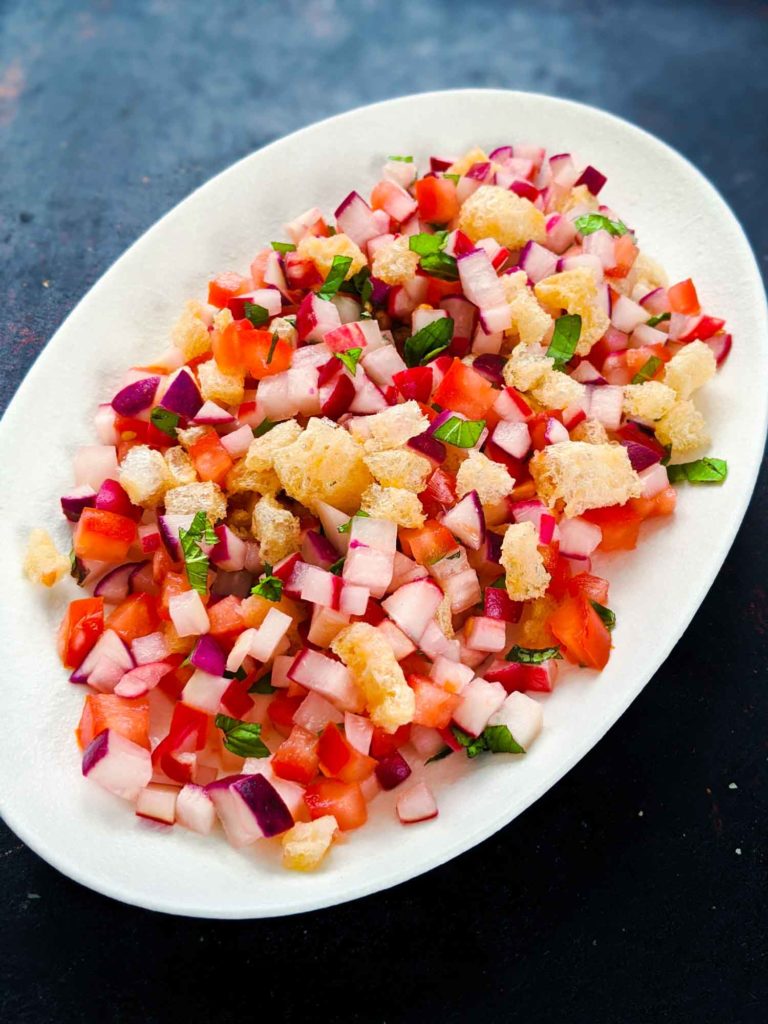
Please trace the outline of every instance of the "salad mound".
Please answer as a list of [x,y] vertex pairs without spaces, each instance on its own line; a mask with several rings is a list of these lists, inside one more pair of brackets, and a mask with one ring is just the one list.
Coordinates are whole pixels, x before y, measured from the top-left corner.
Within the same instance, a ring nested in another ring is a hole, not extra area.
[[84,776],[135,805],[136,815],[208,835],[218,823],[236,848],[279,836],[286,867],[308,871],[319,865],[339,834],[365,825],[369,805],[381,791],[397,789],[396,814],[407,825],[437,816],[433,763],[447,757],[525,756],[542,729],[546,699],[567,664],[600,672],[610,659],[614,625],[605,554],[635,549],[645,520],[674,514],[677,482],[723,482],[726,462],[700,454],[709,432],[694,399],[732,347],[723,320],[703,312],[691,279],[669,285],[663,269],[640,249],[634,231],[598,198],[607,179],[594,168],[532,145],[507,145],[453,159],[432,158],[422,174],[411,156],[389,157],[368,201],[352,191],[331,217],[313,207],[286,226],[287,238],[259,250],[246,272],[226,270],[208,284],[207,301],[190,300],[171,331],[170,347],[149,366],[133,367],[95,417],[96,442],[75,453],[73,489],[60,499],[74,536],[68,560],[44,530],[32,531],[24,569],[31,580],[50,587],[69,574],[85,593],[70,602],[57,636],[60,659],[86,694],[77,734]]

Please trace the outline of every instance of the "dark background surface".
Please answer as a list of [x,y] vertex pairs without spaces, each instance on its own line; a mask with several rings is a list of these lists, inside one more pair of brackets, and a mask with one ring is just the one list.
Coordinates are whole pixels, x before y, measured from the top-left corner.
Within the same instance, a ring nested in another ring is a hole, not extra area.
[[[723,570],[689,630],[642,696],[591,754],[521,818],[476,849],[422,878],[350,905],[285,920],[223,923],[164,917],[114,903],[63,878],[4,829],[0,837],[0,1017],[4,1022],[179,1021],[418,1021],[677,1022],[758,1022],[768,1015],[768,940],[766,936],[766,629],[765,472],[749,513]],[[160,0],[133,3],[33,2],[0,2],[0,404],[4,408],[32,360],[74,304],[132,240],[192,189],[239,157],[297,127],[360,104],[407,92],[472,85],[530,89],[583,100],[627,117],[677,147],[715,181],[745,226],[764,270],[768,259],[768,203],[765,195],[768,7],[749,3],[550,3],[389,1],[222,4]]]

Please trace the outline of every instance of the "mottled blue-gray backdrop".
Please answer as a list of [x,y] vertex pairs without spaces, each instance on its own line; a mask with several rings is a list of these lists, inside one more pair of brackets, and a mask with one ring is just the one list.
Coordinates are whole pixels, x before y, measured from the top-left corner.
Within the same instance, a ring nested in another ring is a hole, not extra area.
[[[521,819],[461,859],[391,892],[304,918],[250,924],[177,921],[117,905],[60,877],[5,830],[2,835],[0,1019],[11,1022],[242,1020],[273,1013],[282,1021],[528,1020],[557,1022],[764,1021],[768,994],[765,920],[766,818],[766,575],[764,474],[735,548],[691,628],[646,691],[597,749]],[[764,269],[768,258],[768,204],[765,197],[768,19],[766,4],[695,2],[558,3],[292,0],[244,3],[148,0],[133,3],[0,1],[0,408],[4,408],[29,364],[73,305],[127,245],[190,190],[250,150],[309,122],[366,102],[409,92],[468,85],[533,89],[590,102],[633,120],[678,148],[714,181],[741,217]],[[24,686],[9,673],[3,685]]]

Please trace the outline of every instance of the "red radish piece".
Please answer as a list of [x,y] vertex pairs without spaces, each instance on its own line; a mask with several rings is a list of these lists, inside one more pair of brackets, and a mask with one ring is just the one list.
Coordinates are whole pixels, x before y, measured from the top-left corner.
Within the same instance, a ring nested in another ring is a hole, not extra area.
[[506,630],[504,622],[498,619],[485,616],[473,616],[467,620],[464,631],[466,645],[474,650],[490,653],[497,653],[502,651],[506,645]]
[[456,724],[464,731],[473,736],[479,736],[487,724],[492,714],[500,708],[506,697],[506,692],[501,683],[476,678],[464,689],[461,695],[462,699],[453,716]]
[[428,624],[419,642],[420,649],[429,659],[435,659],[441,655],[451,660],[459,662],[460,650],[459,640],[447,638],[434,618]]
[[288,673],[290,679],[332,701],[342,710],[356,712],[360,710],[360,696],[348,670],[343,664],[315,651],[304,649],[297,654]]
[[494,661],[485,674],[486,680],[500,683],[508,693],[519,691],[552,692],[557,674],[558,660],[551,659],[535,665],[504,661]]
[[161,631],[136,638],[131,642],[131,653],[137,665],[142,665],[164,660],[170,654],[165,636]]
[[126,417],[134,417],[139,413],[152,406],[160,380],[160,376],[148,376],[127,385],[115,395],[112,401],[112,407],[117,414]]
[[379,783],[384,790],[390,790],[395,788],[407,779],[411,774],[411,769],[408,763],[399,751],[395,752],[379,761],[374,770]]
[[396,806],[398,817],[403,824],[411,824],[432,819],[438,817],[438,809],[436,801],[432,792],[425,782],[420,782],[399,796]]
[[357,192],[353,190],[342,202],[335,212],[335,216],[339,230],[345,234],[356,244],[361,247],[372,238],[382,234],[381,223],[369,206]]
[[533,416],[533,411],[523,396],[515,388],[507,387],[501,391],[493,406],[493,411],[500,419],[512,422],[525,422]]
[[541,732],[543,725],[543,710],[541,705],[536,701],[520,692],[513,692],[507,697],[502,705],[489,719],[488,726],[505,725],[515,740],[526,752]]
[[431,680],[449,692],[456,694],[461,693],[474,677],[474,672],[470,667],[439,654],[434,660],[430,673]]
[[210,626],[207,611],[197,590],[192,589],[181,593],[173,595],[168,602],[168,609],[171,620],[177,632],[180,637],[198,635],[209,632]]
[[505,590],[490,586],[484,590],[484,616],[512,623],[518,622],[522,613],[522,603],[511,600]]
[[466,495],[451,509],[440,516],[440,520],[459,541],[476,551],[480,548],[485,536],[485,519],[482,507],[477,492],[473,490]]
[[373,725],[370,719],[347,712],[344,716],[344,730],[345,736],[350,745],[361,754],[368,755],[373,734]]
[[669,483],[667,468],[658,462],[642,470],[638,474],[643,485],[642,497],[647,498],[652,498],[668,487]]
[[470,567],[463,571],[446,579],[443,584],[445,592],[451,602],[451,610],[453,614],[459,614],[478,603],[481,598],[481,590],[479,581],[476,571]]
[[579,517],[563,518],[559,526],[559,552],[564,557],[581,559],[589,557],[599,545],[602,539],[602,532],[600,527]]
[[317,692],[309,692],[293,716],[293,723],[313,733],[320,733],[328,723],[341,724],[346,716],[336,708],[332,703]]
[[402,586],[382,602],[382,608],[402,631],[412,640],[418,644],[443,598],[443,592],[439,586],[430,579],[421,579],[406,584]]
[[212,401],[205,401],[198,411],[192,419],[193,424],[201,425],[224,426],[233,423],[235,419],[233,415]]
[[231,680],[226,678],[212,675],[197,669],[187,682],[180,696],[180,700],[185,704],[211,715],[218,713],[222,697],[229,687]]
[[120,697],[135,698],[143,695],[156,687],[159,683],[172,669],[167,663],[160,661],[140,665],[130,670],[124,674],[115,687],[113,692]]
[[150,820],[169,825],[174,825],[176,813],[176,807],[179,790],[176,786],[161,784],[151,783],[139,793],[136,804],[136,815]]
[[213,803],[230,843],[237,848],[249,845],[260,838],[269,838],[287,830],[294,824],[293,818],[284,801],[270,781],[262,774],[228,776],[206,786],[206,792]]
[[[296,316],[296,327],[300,341],[322,341],[325,334],[341,326],[341,322],[337,308],[330,301],[319,298],[315,293],[308,293],[299,305]],[[259,393],[263,400],[262,392],[264,381],[259,385]]]
[[291,616],[275,608],[270,608],[265,618],[261,624],[255,631],[255,635],[251,638],[249,652],[253,658],[262,663],[270,661],[274,654],[279,652],[279,648],[293,622]]
[[203,786],[190,783],[183,786],[178,793],[176,804],[176,823],[202,835],[208,835],[212,831],[216,816],[215,808]]
[[302,540],[301,553],[305,562],[325,570],[329,569],[338,559],[338,551],[325,536],[314,530],[308,530]]
[[529,279],[535,283],[555,273],[557,265],[557,258],[552,252],[536,242],[530,240],[521,251],[519,259],[519,267],[527,273]]
[[82,774],[115,795],[134,802],[144,787],[149,784],[153,772],[150,751],[125,738],[113,729],[105,729],[95,737],[84,752],[82,762]]
[[99,692],[110,693],[125,673],[133,667],[133,659],[126,645],[113,630],[108,629],[103,632],[78,668],[71,674],[70,681],[74,683],[87,683]]
[[397,661],[401,661],[416,650],[416,645],[406,636],[404,632],[389,619],[384,619],[377,627],[379,631],[384,637],[387,642],[392,648],[395,657]]

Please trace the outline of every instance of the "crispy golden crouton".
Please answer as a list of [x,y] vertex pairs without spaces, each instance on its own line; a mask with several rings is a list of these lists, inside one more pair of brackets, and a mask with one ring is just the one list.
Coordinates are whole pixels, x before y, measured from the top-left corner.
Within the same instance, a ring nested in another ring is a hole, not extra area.
[[551,369],[547,374],[531,391],[532,397],[546,409],[564,409],[570,405],[576,405],[585,397],[586,389],[584,385],[562,372]]
[[316,502],[323,501],[351,515],[359,508],[362,493],[372,482],[372,477],[363,460],[363,452],[345,429],[328,420],[313,418],[309,422],[305,431],[290,444],[277,450],[273,455],[274,468],[286,493],[312,510]]
[[429,422],[420,409],[417,402],[412,400],[392,406],[381,412],[367,417],[366,424],[370,435],[364,443],[365,451],[371,453],[404,447],[409,439],[422,433],[428,428]]
[[356,244],[346,235],[341,233],[328,237],[320,237],[312,235],[305,235],[298,244],[297,253],[301,258],[313,261],[317,269],[325,278],[333,265],[334,256],[346,256],[351,258],[352,262],[345,277],[350,278],[368,264],[365,256]]
[[453,626],[452,603],[449,594],[445,594],[435,613],[435,620],[446,637],[449,639],[455,638],[455,631]]
[[520,293],[528,290],[528,276],[526,272],[522,270],[518,270],[512,273],[505,273],[500,276],[499,281],[502,287],[506,301],[510,303]]
[[586,355],[597,341],[603,336],[610,325],[610,320],[607,314],[598,304],[597,283],[593,274],[588,268],[581,268],[565,271],[543,279],[534,286],[535,295],[544,306],[555,316],[560,315],[560,310],[565,309],[570,314],[577,314],[581,316],[581,332],[576,351],[577,355]]
[[202,437],[206,434],[209,428],[204,426],[194,426],[184,429],[177,429],[176,435],[179,442],[183,447],[187,451]]
[[171,480],[165,460],[160,452],[145,445],[140,445],[131,448],[124,457],[119,470],[119,481],[133,503],[146,508],[152,508],[161,503]]
[[716,374],[716,360],[711,348],[699,339],[686,345],[678,351],[666,365],[664,377],[664,383],[674,390],[680,399],[689,399],[693,393]]
[[252,518],[252,529],[254,537],[260,542],[260,553],[263,561],[273,565],[291,553],[298,550],[300,545],[300,523],[298,518],[280,504],[272,496],[264,495],[254,506]]
[[281,485],[276,473],[272,469],[260,470],[247,468],[247,457],[237,461],[227,475],[225,481],[226,491],[231,494],[250,492],[255,492],[261,495],[275,495],[280,489]]
[[673,454],[685,453],[696,449],[707,443],[710,439],[704,418],[691,400],[677,401],[670,410],[655,425],[656,438],[665,446],[671,446]]
[[379,630],[365,622],[357,622],[343,630],[332,642],[331,648],[350,670],[354,682],[361,692],[373,723],[391,734],[399,727],[411,721],[415,712],[415,702],[413,690],[407,684],[403,671],[397,661],[390,645]]
[[570,432],[571,440],[584,442],[592,444],[604,444],[609,442],[608,434],[603,424],[596,420],[591,419],[587,419],[577,424]]
[[388,245],[382,247],[377,250],[372,262],[371,271],[373,276],[390,285],[397,285],[404,284],[409,281],[415,276],[420,258],[419,254],[410,250],[408,236],[402,235]]
[[562,213],[568,212],[576,207],[585,207],[591,211],[597,211],[599,207],[599,200],[589,190],[586,185],[580,185],[574,187],[570,190],[555,203],[555,208]]
[[489,162],[489,157],[481,147],[473,147],[466,153],[455,161],[448,169],[447,173],[463,176],[475,164]]
[[513,330],[517,331],[520,341],[524,345],[537,345],[541,343],[553,326],[553,318],[539,304],[530,290],[526,287],[513,296],[509,304],[512,317]]
[[318,867],[330,849],[338,826],[336,819],[333,815],[326,815],[309,822],[298,822],[281,835],[283,865],[287,868],[300,871],[312,871]]
[[30,533],[23,568],[24,575],[32,582],[48,587],[55,585],[70,569],[69,559],[59,551],[49,533],[43,529],[35,528]]
[[220,370],[215,360],[212,359],[198,365],[198,376],[201,393],[204,399],[229,405],[238,405],[243,401],[244,389],[244,374],[226,373]]
[[274,465],[274,455],[277,450],[290,444],[302,434],[302,429],[296,420],[291,419],[279,423],[265,434],[253,440],[245,456],[245,463],[248,470],[263,471],[271,470]]
[[503,537],[501,551],[501,562],[506,574],[506,589],[510,598],[515,601],[523,601],[543,596],[550,581],[550,575],[544,567],[542,556],[538,549],[538,531],[531,522],[524,522],[509,526]]
[[204,354],[211,349],[211,339],[204,307],[197,300],[189,300],[186,305],[185,309],[171,330],[171,338],[173,345],[180,349],[187,361]]
[[540,498],[551,507],[560,501],[564,502],[566,516],[574,517],[589,509],[622,504],[632,497],[639,497],[643,486],[631,465],[625,448],[619,445],[605,444],[591,444],[569,440],[550,445],[535,454],[530,462],[530,468]]
[[413,451],[402,449],[371,453],[363,459],[377,482],[383,486],[400,487],[418,494],[423,490],[432,471],[432,465],[429,460]]
[[219,332],[223,331],[227,326],[233,322],[234,318],[232,312],[227,308],[223,308],[216,312],[213,318],[213,326],[216,331]]
[[411,491],[395,487],[382,487],[374,482],[366,489],[361,498],[360,507],[372,517],[390,520],[401,526],[411,528],[418,528],[424,524],[425,518],[422,505],[417,496]]
[[555,646],[557,642],[548,625],[548,620],[557,607],[555,599],[549,596],[545,596],[536,599],[524,606],[520,625],[522,646],[539,649]]
[[671,409],[676,400],[676,395],[672,388],[661,382],[653,380],[638,384],[632,384],[625,386],[623,408],[627,416],[647,421],[654,421],[659,419]]
[[514,487],[514,480],[503,465],[493,461],[483,454],[473,450],[461,464],[456,479],[457,496],[462,497],[471,491],[476,490],[481,504],[486,505],[493,504],[510,494]]
[[201,509],[205,511],[211,523],[215,524],[226,516],[227,506],[226,499],[219,486],[211,480],[206,482],[192,483],[169,489],[165,495],[165,511],[169,514],[194,514]]
[[543,213],[528,200],[506,189],[492,185],[482,185],[462,205],[458,220],[458,227],[473,241],[491,237],[511,249],[519,249],[530,239],[541,243],[545,237],[545,219]]
[[164,455],[168,477],[168,487],[176,487],[195,482],[199,479],[189,456],[181,446],[174,446],[167,449]]
[[503,376],[506,384],[522,392],[527,392],[544,381],[552,370],[555,361],[544,354],[544,350],[538,346],[527,346],[519,343],[512,351],[503,369]]

